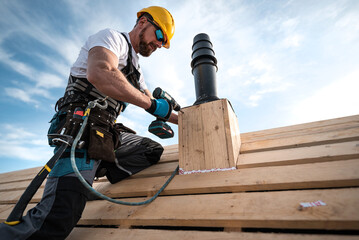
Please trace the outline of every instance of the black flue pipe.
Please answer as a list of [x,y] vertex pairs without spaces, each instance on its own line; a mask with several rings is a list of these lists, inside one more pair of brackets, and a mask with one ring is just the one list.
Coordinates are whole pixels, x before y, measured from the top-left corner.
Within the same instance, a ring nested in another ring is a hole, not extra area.
[[217,64],[217,60],[214,53],[213,46],[208,35],[204,33],[200,33],[194,37],[193,42],[192,51],[192,62],[191,60],[192,74],[194,75],[196,95],[196,102],[192,105],[198,105],[207,102],[218,100],[217,94],[216,83],[216,73],[218,69]]

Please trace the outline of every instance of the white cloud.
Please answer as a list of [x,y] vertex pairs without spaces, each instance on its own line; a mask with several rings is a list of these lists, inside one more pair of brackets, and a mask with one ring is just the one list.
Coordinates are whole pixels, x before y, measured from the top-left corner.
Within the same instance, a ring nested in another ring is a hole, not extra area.
[[291,31],[296,30],[294,29],[298,26],[299,22],[299,19],[297,18],[290,18],[284,21],[283,22],[281,28],[285,31]]
[[6,139],[10,141],[15,140],[32,138],[36,135],[32,133],[27,131],[22,128],[19,128],[9,124],[4,124],[1,129],[5,130],[7,132],[2,133],[2,138]]
[[271,63],[269,63],[268,58],[269,57],[264,54],[260,55],[258,55],[253,57],[251,61],[250,59],[249,66],[250,68],[251,66],[254,70],[265,71],[269,71],[273,69],[273,67]]
[[24,76],[29,80],[35,83],[35,85],[27,86],[30,84],[24,84],[23,82],[16,87],[11,87],[5,88],[5,92],[8,96],[22,101],[28,103],[39,103],[38,96],[41,96],[50,99],[52,98],[49,90],[53,88],[65,87],[66,80],[53,74],[42,72],[24,63],[19,61],[13,60],[11,55],[7,53],[0,46],[0,61],[13,69],[16,72]]
[[303,36],[302,36],[299,34],[292,34],[294,35],[287,36],[283,41],[283,43],[284,47],[288,47],[286,48],[293,47],[299,47],[301,44],[303,40]]
[[20,127],[8,124],[1,126],[0,139],[0,157],[12,158],[38,162],[45,162],[50,159],[53,154],[53,150],[49,147],[45,138],[44,137],[40,137],[34,133],[27,131]]
[[53,74],[45,73],[40,73],[36,78],[37,86],[46,89],[57,88],[64,87],[66,86],[66,82],[64,78],[61,78]]
[[335,81],[329,85],[318,90],[311,96],[301,101],[292,107],[290,123],[298,123],[322,120],[346,116],[359,114],[359,96],[358,92],[359,86],[359,70],[355,70],[342,78]]
[[32,103],[39,104],[37,103],[39,102],[32,98],[31,93],[23,90],[22,89],[14,88],[5,88],[5,92],[7,96],[20,100],[27,103]]

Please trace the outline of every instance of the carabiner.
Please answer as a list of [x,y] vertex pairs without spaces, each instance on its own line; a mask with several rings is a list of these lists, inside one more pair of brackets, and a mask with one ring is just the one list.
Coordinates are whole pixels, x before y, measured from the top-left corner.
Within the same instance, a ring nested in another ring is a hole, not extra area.
[[[101,109],[106,109],[108,106],[108,102],[106,101],[107,97],[105,98],[100,98],[93,101],[91,101],[88,103],[88,107],[91,108],[99,107]],[[103,104],[99,104],[102,102],[103,102]]]

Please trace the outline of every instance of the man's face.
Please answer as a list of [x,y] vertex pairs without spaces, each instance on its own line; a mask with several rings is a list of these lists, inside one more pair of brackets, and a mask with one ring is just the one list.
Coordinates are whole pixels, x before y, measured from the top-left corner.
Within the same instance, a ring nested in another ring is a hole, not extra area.
[[[142,29],[139,35],[139,41],[140,39],[139,46],[139,52],[142,56],[147,57],[151,55],[158,47],[158,42],[155,35],[154,29],[151,29],[155,27],[148,25],[146,27]],[[147,38],[146,39],[150,39],[146,41],[145,39],[145,34]]]

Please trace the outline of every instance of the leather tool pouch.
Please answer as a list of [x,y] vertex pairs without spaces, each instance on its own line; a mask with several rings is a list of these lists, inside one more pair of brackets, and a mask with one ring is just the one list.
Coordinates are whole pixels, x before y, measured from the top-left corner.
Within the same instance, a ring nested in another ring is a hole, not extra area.
[[108,122],[104,117],[96,113],[91,113],[88,120],[88,133],[89,137],[88,138],[89,142],[88,149],[88,155],[89,159],[102,160],[108,162],[115,162],[115,155],[114,150],[115,148],[114,139],[117,140],[116,133],[114,137],[113,125]]
[[82,125],[83,120],[81,116],[80,116],[77,118],[75,118],[73,113],[73,109],[72,109],[68,111],[67,110],[66,116],[66,120],[65,120],[63,125],[62,128],[58,129],[57,132],[57,133],[61,134],[68,135],[72,136],[74,138],[76,137]]

